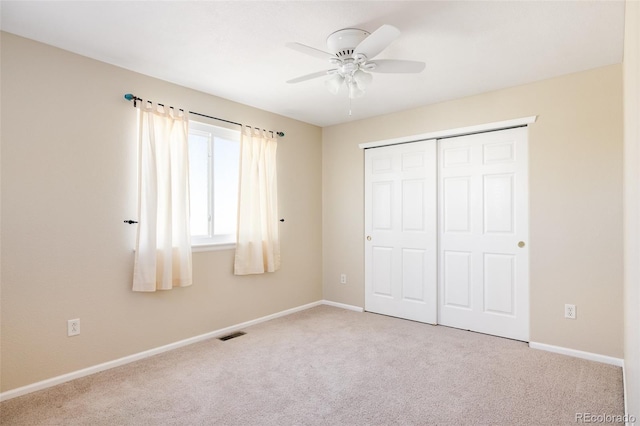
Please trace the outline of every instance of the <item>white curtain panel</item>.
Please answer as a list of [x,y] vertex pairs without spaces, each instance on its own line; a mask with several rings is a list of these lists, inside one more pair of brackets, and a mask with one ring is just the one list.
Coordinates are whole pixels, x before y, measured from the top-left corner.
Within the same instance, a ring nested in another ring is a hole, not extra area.
[[243,132],[241,140],[239,196],[237,238],[234,271],[235,275],[259,274],[267,272],[274,272],[280,268],[280,250],[278,212],[276,159],[277,139],[263,132],[246,127]]
[[189,212],[188,117],[184,112],[147,103],[140,107],[139,138],[139,220],[134,269],[133,290],[146,292],[192,285],[192,266]]

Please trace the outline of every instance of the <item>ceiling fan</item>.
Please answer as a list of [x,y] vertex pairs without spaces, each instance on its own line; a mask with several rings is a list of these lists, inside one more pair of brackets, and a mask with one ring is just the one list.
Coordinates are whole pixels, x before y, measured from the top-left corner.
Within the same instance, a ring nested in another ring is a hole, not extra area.
[[328,60],[334,68],[305,75],[287,81],[287,83],[296,83],[328,75],[333,76],[326,80],[325,84],[331,93],[337,94],[342,86],[346,85],[350,99],[363,96],[366,88],[372,81],[372,72],[383,73],[420,73],[425,67],[425,63],[416,61],[386,59],[372,60],[400,35],[400,31],[394,26],[384,24],[372,33],[360,29],[348,28],[339,30],[327,36],[327,44],[328,52],[295,42],[287,43],[286,46],[297,51],[322,59]]

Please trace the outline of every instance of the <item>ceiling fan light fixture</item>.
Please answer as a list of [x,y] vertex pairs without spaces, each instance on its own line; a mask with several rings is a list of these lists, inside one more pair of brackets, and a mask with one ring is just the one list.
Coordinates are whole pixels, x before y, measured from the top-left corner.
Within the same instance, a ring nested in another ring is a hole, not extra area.
[[362,88],[360,88],[356,81],[351,80],[348,84],[349,94],[349,98],[352,99],[359,98],[364,96],[365,92]]
[[372,75],[359,69],[353,74],[353,79],[357,84],[359,89],[363,91],[369,86],[372,81],[373,77]]
[[332,76],[329,79],[325,80],[325,85],[329,91],[330,93],[335,94],[333,95],[338,94],[339,91],[344,81],[344,77],[337,73]]

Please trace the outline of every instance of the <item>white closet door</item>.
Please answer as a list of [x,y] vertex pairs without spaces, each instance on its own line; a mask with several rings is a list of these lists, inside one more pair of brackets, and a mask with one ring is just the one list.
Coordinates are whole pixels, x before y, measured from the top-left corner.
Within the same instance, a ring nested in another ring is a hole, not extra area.
[[525,341],[529,341],[528,223],[528,169],[527,128],[519,128],[438,140],[439,177],[438,182],[439,236],[439,324]]
[[435,324],[437,320],[437,225],[436,193],[437,183],[436,140],[431,140],[365,150],[365,310],[382,314]]

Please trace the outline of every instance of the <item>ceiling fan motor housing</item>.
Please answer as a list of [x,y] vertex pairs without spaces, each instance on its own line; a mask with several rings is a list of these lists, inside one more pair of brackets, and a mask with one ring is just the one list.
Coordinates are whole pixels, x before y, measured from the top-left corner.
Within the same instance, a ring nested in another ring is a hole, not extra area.
[[327,45],[329,52],[334,54],[339,58],[350,57],[353,53],[355,49],[370,33],[360,29],[348,28],[339,30],[331,34],[327,38]]

